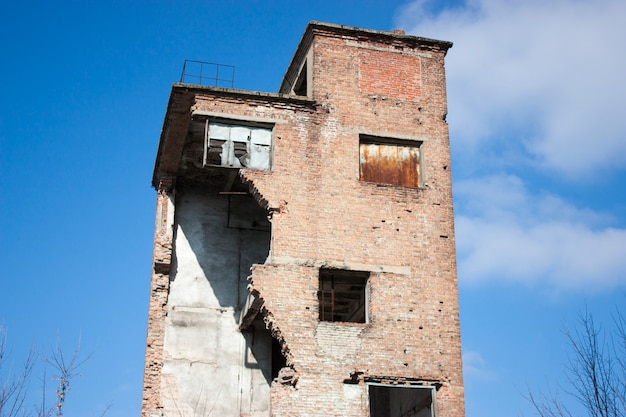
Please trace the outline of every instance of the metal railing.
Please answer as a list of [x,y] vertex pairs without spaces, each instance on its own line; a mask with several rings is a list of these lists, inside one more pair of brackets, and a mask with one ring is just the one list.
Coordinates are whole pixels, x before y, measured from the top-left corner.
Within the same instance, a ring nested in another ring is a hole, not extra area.
[[234,80],[235,66],[191,60],[185,60],[181,77],[180,82],[183,83],[232,88],[234,84]]

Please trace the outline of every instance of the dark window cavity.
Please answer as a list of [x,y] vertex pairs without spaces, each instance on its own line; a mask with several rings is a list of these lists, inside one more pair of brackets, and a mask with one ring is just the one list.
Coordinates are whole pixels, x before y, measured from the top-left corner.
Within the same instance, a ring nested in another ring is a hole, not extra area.
[[320,269],[319,276],[319,317],[321,321],[343,322],[366,323],[368,320],[368,284],[369,272],[334,269]]
[[373,384],[368,384],[369,394],[370,417],[436,417],[435,396],[435,391],[434,387],[419,386],[408,386]]

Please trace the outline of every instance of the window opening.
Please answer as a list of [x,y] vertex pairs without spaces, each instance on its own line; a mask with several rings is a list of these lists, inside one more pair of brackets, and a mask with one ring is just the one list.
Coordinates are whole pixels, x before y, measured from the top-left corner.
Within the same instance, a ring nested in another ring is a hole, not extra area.
[[303,65],[302,69],[296,81],[293,88],[293,92],[297,95],[304,96],[308,96],[307,69],[307,61],[305,61]]
[[367,323],[368,319],[367,304],[368,299],[367,292],[369,272],[332,269],[320,269],[319,278],[319,318],[321,321]]
[[436,417],[435,394],[435,388],[426,386],[406,386],[375,384],[368,384],[369,398],[370,417]]
[[361,135],[359,147],[359,173],[361,181],[412,187],[421,187],[422,158],[421,142],[386,138],[380,138]]
[[270,170],[270,162],[272,129],[264,127],[241,126],[207,121],[205,128],[205,147],[204,164],[208,165],[235,168],[250,168],[260,170]]

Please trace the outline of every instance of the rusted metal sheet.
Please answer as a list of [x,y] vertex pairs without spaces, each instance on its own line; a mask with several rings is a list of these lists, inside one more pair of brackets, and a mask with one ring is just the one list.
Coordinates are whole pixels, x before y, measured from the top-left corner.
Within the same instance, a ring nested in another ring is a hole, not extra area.
[[420,150],[418,146],[410,146],[391,144],[365,143],[360,143],[360,180],[370,182],[415,187],[420,187]]

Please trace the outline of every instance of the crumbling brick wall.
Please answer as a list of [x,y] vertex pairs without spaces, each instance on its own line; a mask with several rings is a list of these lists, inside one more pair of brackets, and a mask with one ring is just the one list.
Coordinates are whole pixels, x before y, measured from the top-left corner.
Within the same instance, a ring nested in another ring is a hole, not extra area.
[[[240,170],[239,176],[271,218],[271,241],[269,259],[251,269],[250,290],[262,303],[260,314],[281,344],[291,371],[289,378],[274,380],[271,387],[271,416],[365,416],[369,411],[367,383],[436,386],[437,416],[460,417],[464,415],[463,390],[448,129],[445,119],[447,113],[444,58],[451,44],[402,35],[313,23],[307,29],[280,92],[288,93],[302,67],[310,71],[307,99],[196,87],[185,90],[193,97],[188,120],[198,116],[273,124],[272,171]],[[359,148],[363,136],[420,144],[421,182],[417,188],[361,181]],[[369,272],[367,323],[320,322],[319,277],[320,268]],[[150,324],[158,329],[157,290],[153,285]],[[152,416],[158,404],[146,393],[143,416]],[[147,364],[146,391],[153,389],[151,368]]]

